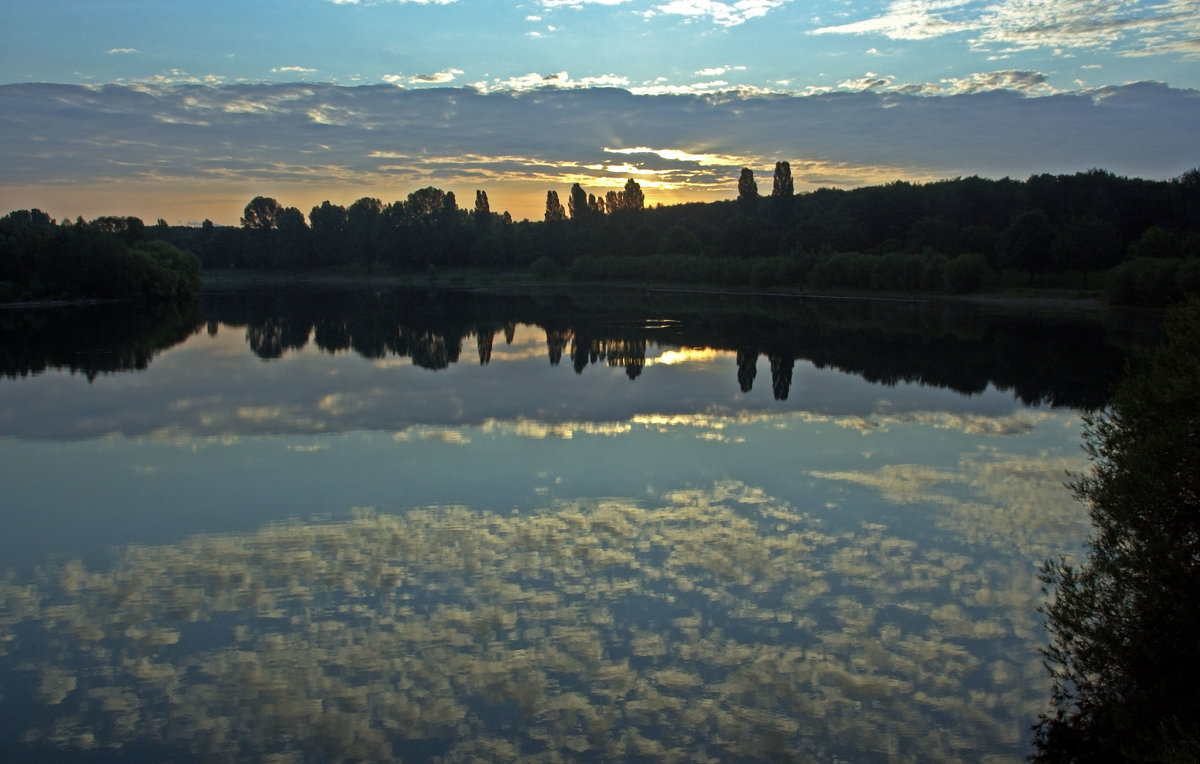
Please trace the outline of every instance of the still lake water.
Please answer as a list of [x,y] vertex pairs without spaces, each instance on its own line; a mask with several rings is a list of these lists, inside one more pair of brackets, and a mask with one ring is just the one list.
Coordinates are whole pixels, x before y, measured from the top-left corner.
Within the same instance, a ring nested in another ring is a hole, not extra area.
[[69,759],[480,760],[1020,761],[1029,750],[1029,728],[1049,694],[1039,655],[1037,566],[1044,558],[1077,552],[1088,526],[1063,485],[1066,471],[1083,469],[1080,408],[1098,405],[1119,373],[1130,332],[1098,319],[991,315],[977,307],[936,304],[707,297],[631,291],[507,297],[454,292],[312,291],[212,294],[197,308],[133,315],[113,307],[0,315],[0,757]]

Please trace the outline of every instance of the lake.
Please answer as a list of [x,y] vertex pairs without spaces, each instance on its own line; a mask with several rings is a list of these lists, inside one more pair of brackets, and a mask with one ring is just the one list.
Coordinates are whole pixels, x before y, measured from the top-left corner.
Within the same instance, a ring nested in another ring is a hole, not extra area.
[[1084,466],[1081,410],[1101,405],[1140,329],[1107,312],[1036,315],[965,304],[696,295],[638,290],[482,294],[456,290],[299,289],[209,293],[200,305],[140,311],[119,306],[0,312],[0,749],[8,759],[488,760],[1020,761],[1029,752],[1030,726],[1048,702],[1049,684],[1040,663],[1037,566],[1046,558],[1079,553],[1087,518],[1062,483]]

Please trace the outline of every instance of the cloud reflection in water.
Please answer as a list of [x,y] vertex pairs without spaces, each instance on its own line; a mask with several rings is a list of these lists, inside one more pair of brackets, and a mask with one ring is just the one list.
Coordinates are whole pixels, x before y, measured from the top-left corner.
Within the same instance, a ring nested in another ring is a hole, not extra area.
[[676,760],[871,758],[932,761],[997,754],[1021,758],[1030,718],[1042,708],[1047,688],[1036,655],[1034,609],[1038,586],[1026,561],[1070,543],[1079,514],[1060,486],[1062,462],[1023,460],[993,450],[965,456],[956,471],[913,475],[902,466],[870,473],[818,475],[820,480],[879,491],[891,502],[918,505],[940,532],[902,535],[882,521],[864,522],[838,510],[807,511],[738,481],[669,493],[649,501],[618,499],[553,503],[536,511],[507,515],[456,506],[415,509],[396,515],[362,509],[339,521],[275,524],[244,535],[198,535],[176,545],[128,546],[107,571],[68,562],[28,583],[0,583],[0,664],[33,678],[32,698],[43,713],[23,732],[26,743],[69,749],[115,748],[149,742],[204,756],[290,760],[413,757],[557,760],[646,756]]

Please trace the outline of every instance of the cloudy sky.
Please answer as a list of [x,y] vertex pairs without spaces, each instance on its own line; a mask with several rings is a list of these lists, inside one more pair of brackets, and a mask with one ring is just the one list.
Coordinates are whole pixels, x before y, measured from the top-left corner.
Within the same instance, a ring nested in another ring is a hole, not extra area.
[[326,199],[345,205],[364,195],[391,201],[429,184],[455,192],[464,205],[484,188],[494,209],[538,219],[548,188],[564,193],[573,181],[599,193],[637,177],[650,203],[732,198],[741,166],[751,166],[767,184],[775,160],[790,160],[798,190],[972,175],[999,177],[1105,168],[1124,175],[1169,178],[1200,164],[1200,3],[1196,0],[816,0],[538,0],[509,4],[464,0],[266,0],[254,3],[49,0],[11,5],[0,38],[0,210],[39,207],[54,216],[136,214],[151,221],[235,223],[246,201],[260,193],[306,210]]

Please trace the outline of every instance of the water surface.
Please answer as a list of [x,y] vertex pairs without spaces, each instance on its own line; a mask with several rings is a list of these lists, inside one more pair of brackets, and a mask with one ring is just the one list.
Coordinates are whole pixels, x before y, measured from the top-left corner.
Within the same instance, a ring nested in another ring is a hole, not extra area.
[[1127,334],[1095,319],[1004,316],[948,305],[686,297],[642,292],[523,297],[357,290],[210,295],[204,305],[117,324],[102,311],[4,318],[6,379],[0,380],[0,552],[8,570],[0,591],[0,747],[15,755],[173,758],[592,760],[1021,760],[1049,689],[1039,662],[1036,567],[1042,559],[1078,550],[1086,518],[1062,486],[1067,471],[1082,469],[1079,409],[1098,404],[1119,371]]

